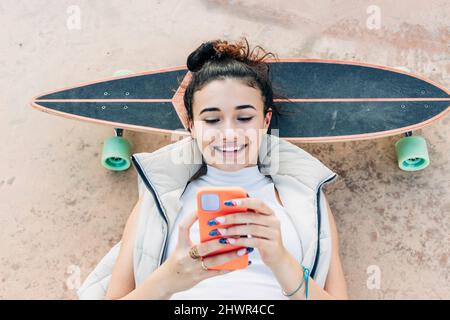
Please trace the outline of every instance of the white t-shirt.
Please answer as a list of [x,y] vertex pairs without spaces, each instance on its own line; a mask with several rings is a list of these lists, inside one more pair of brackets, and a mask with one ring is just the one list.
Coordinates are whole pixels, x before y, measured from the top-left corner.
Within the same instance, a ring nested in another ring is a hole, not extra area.
[[[169,239],[167,256],[171,255],[177,244],[178,238],[178,225],[185,215],[196,210],[196,200],[197,188],[205,186],[239,186],[245,189],[250,197],[260,198],[273,209],[280,222],[283,243],[285,247],[298,261],[302,261],[302,251],[300,239],[289,216],[277,200],[272,180],[260,173],[257,165],[243,168],[237,171],[229,172],[207,165],[207,173],[189,184],[181,197],[182,207],[177,217]],[[257,248],[247,256],[253,263],[246,268],[233,271],[227,274],[206,279],[198,283],[190,289],[173,294],[170,299],[174,300],[183,299],[190,300],[215,299],[290,299],[281,294],[281,288],[270,268],[265,265],[261,259]],[[190,228],[190,238],[193,243],[200,243],[199,226],[198,220]]]

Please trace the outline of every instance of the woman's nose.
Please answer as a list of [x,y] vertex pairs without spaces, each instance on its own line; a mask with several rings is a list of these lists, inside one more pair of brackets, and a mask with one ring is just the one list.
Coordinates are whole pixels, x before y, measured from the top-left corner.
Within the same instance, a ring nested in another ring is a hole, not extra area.
[[235,128],[226,127],[223,133],[224,137],[223,135],[224,140],[229,141],[234,141],[238,136],[236,131]]

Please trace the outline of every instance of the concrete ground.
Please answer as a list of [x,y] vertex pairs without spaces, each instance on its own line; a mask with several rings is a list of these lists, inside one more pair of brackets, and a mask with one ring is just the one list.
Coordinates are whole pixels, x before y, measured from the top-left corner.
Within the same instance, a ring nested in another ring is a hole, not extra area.
[[[137,198],[136,172],[132,169],[120,173],[107,171],[100,166],[102,142],[113,133],[111,128],[52,116],[32,109],[28,103],[33,96],[50,90],[111,76],[116,70],[127,69],[137,72],[185,64],[187,55],[203,41],[216,38],[233,39],[246,35],[252,45],[258,44],[282,57],[301,57],[352,60],[403,68],[431,79],[450,88],[449,23],[450,2],[444,0],[348,1],[271,1],[264,0],[232,1],[155,1],[137,0],[125,2],[117,0],[105,1],[69,0],[49,1],[2,0],[0,4],[0,18],[3,27],[0,31],[0,58],[1,74],[0,135],[3,139],[0,181],[0,299],[74,299],[76,288],[111,247],[120,239],[124,224]],[[354,299],[450,299],[449,265],[450,223],[449,116],[417,132],[428,140],[431,165],[423,171],[407,173],[396,168],[394,144],[401,136],[354,142],[299,145],[341,175],[340,179],[325,189],[339,228],[341,253],[350,296]],[[128,132],[124,135],[133,143],[133,152],[152,151],[171,142],[169,136]],[[81,15],[78,29],[77,11]]]

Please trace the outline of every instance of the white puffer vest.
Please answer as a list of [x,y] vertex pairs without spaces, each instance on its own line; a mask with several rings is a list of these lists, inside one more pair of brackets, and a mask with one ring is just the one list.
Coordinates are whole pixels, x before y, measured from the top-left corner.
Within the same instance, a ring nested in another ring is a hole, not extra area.
[[[271,177],[286,211],[290,215],[298,234],[300,235],[303,261],[298,262],[309,268],[311,276],[320,286],[324,287],[331,259],[331,236],[327,209],[321,188],[324,184],[334,180],[338,176],[314,157],[299,147],[274,135],[264,134],[259,153],[260,172]],[[149,275],[165,261],[169,235],[177,215],[181,208],[180,198],[189,180],[202,165],[202,156],[196,142],[190,136],[181,140],[163,147],[151,153],[137,153],[132,156],[132,161],[138,174],[138,184],[139,196],[144,198],[140,209],[137,232],[134,247],[134,274],[136,286],[140,285]],[[103,258],[89,275],[79,289],[78,293],[79,299],[104,299],[120,247],[119,241]]]

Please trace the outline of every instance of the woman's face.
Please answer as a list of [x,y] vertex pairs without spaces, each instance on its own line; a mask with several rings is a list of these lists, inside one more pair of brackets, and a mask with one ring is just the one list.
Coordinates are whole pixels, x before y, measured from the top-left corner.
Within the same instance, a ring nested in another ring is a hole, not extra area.
[[191,135],[196,141],[206,163],[219,169],[229,171],[235,171],[248,166],[257,165],[258,153],[262,135],[266,133],[272,114],[270,110],[265,117],[263,113],[264,103],[260,90],[251,87],[236,79],[227,79],[213,81],[194,93],[193,104],[193,119],[190,123]]

